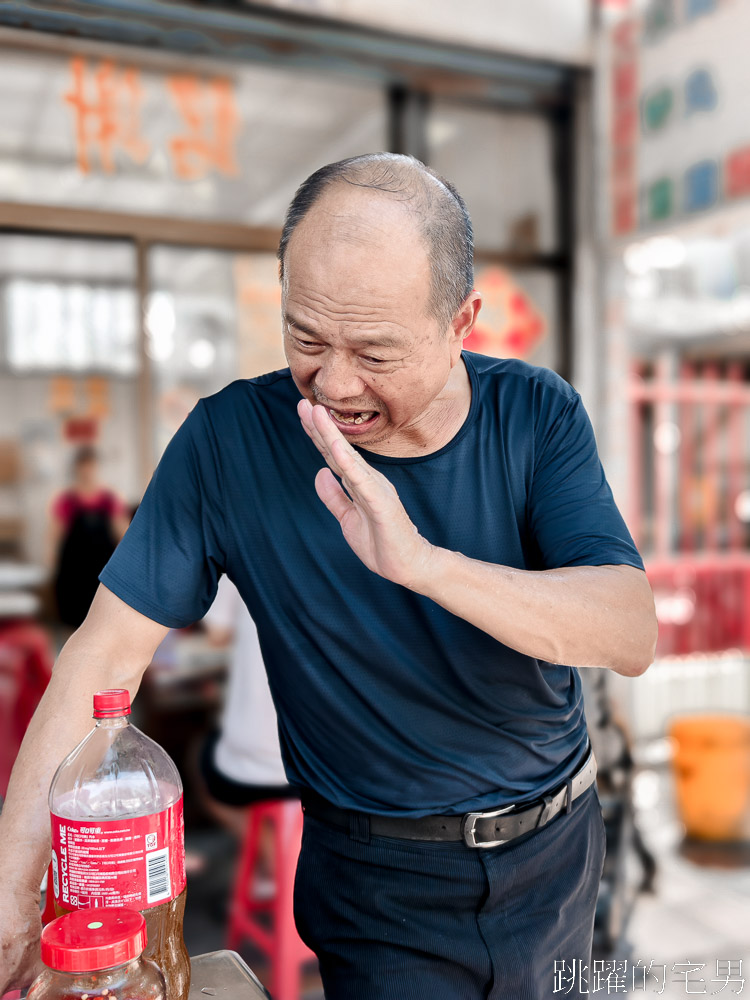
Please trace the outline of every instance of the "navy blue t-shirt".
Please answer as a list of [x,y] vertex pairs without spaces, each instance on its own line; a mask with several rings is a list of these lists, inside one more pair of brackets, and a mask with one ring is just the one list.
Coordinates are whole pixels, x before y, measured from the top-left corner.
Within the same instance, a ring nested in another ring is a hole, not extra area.
[[[299,393],[287,369],[234,383],[197,404],[166,449],[131,526],[99,579],[124,602],[161,624],[179,628],[200,619],[212,603],[222,571],[235,583],[256,623],[278,717],[283,759],[290,783],[310,787],[339,806],[386,814],[459,813],[533,799],[561,782],[585,752],[587,740],[580,678],[576,669],[522,655],[430,600],[371,573],[349,548],[336,521],[315,494],[314,478],[324,461],[302,429],[296,410]],[[593,432],[578,393],[554,372],[515,360],[500,360],[463,352],[472,392],[469,416],[452,441],[431,455],[403,458],[382,456],[361,449],[365,458],[391,480],[416,527],[430,542],[479,560],[529,570],[580,565],[643,564],[615,504],[597,454]]]

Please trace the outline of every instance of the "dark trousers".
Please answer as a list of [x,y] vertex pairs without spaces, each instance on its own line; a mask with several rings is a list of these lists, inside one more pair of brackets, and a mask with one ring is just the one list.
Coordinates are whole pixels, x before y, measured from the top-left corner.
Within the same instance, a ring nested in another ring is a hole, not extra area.
[[[493,849],[472,849],[461,843],[426,843],[369,835],[366,818],[347,832],[306,816],[295,885],[295,917],[300,936],[318,956],[326,1000],[550,1000],[555,994],[555,969],[590,967],[594,916],[605,851],[605,831],[597,792],[594,785],[574,801],[570,812],[558,815],[546,826]],[[565,997],[588,995],[566,987]]]

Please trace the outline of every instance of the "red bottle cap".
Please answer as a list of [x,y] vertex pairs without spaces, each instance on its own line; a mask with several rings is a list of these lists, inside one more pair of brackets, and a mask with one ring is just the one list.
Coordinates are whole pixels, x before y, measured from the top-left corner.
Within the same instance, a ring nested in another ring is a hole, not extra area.
[[93,697],[94,718],[105,718],[129,715],[131,711],[130,696],[127,689],[110,689],[96,692]]
[[44,927],[41,937],[41,957],[46,966],[58,971],[71,972],[92,972],[117,966],[140,956],[147,944],[146,923],[142,914],[132,909],[122,908],[89,908],[77,910],[57,918]]

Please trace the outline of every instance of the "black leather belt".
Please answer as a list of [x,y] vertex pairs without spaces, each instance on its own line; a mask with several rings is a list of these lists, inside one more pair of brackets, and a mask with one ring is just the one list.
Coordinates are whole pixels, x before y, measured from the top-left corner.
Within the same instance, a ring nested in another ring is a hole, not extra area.
[[499,809],[467,813],[463,815],[436,815],[414,818],[365,814],[339,808],[311,791],[302,790],[302,808],[306,815],[346,830],[351,830],[353,821],[367,817],[370,835],[425,841],[462,841],[471,848],[500,846],[520,835],[544,826],[564,809],[569,812],[573,802],[594,783],[597,769],[593,751],[590,750],[583,765],[555,791],[535,802],[518,807],[511,805]]

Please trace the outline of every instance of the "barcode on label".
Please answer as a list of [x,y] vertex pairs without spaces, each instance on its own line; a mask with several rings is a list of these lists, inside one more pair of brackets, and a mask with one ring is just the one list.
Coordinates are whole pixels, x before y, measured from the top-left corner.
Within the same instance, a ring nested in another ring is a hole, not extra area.
[[147,902],[150,904],[159,900],[169,898],[171,894],[169,863],[169,847],[146,854]]

